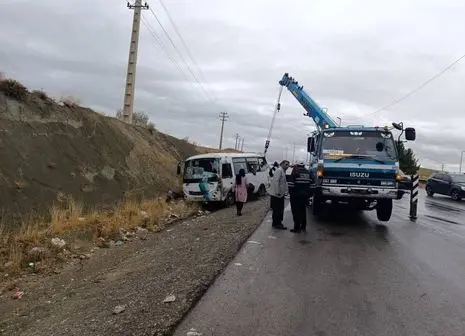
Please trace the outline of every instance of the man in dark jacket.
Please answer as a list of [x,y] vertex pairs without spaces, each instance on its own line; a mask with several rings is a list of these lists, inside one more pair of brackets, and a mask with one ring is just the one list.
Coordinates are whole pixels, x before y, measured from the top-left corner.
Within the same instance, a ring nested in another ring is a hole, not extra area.
[[306,207],[310,194],[310,173],[308,169],[306,169],[303,162],[300,162],[295,165],[288,179],[288,183],[292,213],[294,222],[294,228],[290,230],[291,232],[298,233],[306,230],[306,225],[307,221],[306,214]]

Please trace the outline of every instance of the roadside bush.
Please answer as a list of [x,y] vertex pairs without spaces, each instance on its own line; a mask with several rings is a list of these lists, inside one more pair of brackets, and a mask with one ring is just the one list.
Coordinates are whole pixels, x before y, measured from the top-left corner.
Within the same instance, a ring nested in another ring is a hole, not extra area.
[[154,124],[150,122],[147,127],[150,133],[153,135],[155,131],[155,126]]
[[37,97],[42,100],[47,101],[50,99],[47,94],[43,91],[39,90],[35,90],[31,93],[36,97]]
[[26,98],[29,92],[26,87],[17,81],[12,79],[4,79],[0,81],[0,92],[3,92],[6,96],[10,97],[19,101],[24,101]]

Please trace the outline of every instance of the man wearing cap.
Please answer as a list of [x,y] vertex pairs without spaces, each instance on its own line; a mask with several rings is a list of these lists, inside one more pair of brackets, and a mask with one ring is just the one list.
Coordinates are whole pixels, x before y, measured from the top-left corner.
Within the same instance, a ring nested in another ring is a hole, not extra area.
[[306,230],[306,225],[307,221],[306,216],[306,207],[310,194],[310,171],[307,170],[303,162],[298,162],[293,168],[288,181],[291,206],[291,210],[293,214],[294,228],[290,230],[291,232],[298,233]]

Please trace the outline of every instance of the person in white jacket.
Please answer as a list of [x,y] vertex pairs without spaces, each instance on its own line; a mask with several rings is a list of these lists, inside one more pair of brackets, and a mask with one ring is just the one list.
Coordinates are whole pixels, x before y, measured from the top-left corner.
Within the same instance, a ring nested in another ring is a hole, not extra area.
[[289,166],[289,161],[283,160],[280,164],[280,166],[274,173],[272,178],[270,187],[269,192],[271,199],[271,207],[273,212],[272,217],[272,227],[278,229],[286,230],[287,228],[282,224],[284,212],[284,207],[285,195],[288,191],[288,187],[286,179],[286,171]]

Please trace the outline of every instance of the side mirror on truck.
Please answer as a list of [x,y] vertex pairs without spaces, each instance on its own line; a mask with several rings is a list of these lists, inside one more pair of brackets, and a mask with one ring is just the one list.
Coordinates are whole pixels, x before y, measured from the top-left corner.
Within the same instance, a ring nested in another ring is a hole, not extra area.
[[182,164],[178,163],[177,168],[177,175],[181,175],[181,165]]
[[312,153],[316,152],[315,151],[315,138],[313,137],[308,137],[307,142],[307,152]]
[[405,136],[406,140],[410,141],[414,141],[416,138],[416,132],[415,128],[407,127],[409,128],[405,128]]

